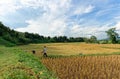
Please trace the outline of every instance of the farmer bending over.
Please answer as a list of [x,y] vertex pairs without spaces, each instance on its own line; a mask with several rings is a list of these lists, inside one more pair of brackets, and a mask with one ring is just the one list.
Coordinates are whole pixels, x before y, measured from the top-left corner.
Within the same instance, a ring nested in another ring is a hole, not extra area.
[[44,52],[42,52],[44,57],[47,57],[47,50],[46,46],[44,46],[43,51]]

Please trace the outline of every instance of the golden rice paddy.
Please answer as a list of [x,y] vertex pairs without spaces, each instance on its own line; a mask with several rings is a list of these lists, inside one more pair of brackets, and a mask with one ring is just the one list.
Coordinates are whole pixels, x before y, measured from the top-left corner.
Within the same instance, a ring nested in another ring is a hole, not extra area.
[[59,78],[60,79],[120,79],[120,56],[83,56],[81,57],[76,57],[60,58],[46,58],[42,59],[43,64],[51,71],[55,72],[56,74]]
[[50,55],[71,55],[86,54],[108,54],[120,52],[120,44],[93,44],[79,43],[49,43],[45,44],[34,44],[22,46],[20,46],[21,49],[27,51],[27,52],[31,52],[32,50],[36,50],[37,55],[40,55],[43,49],[43,46],[47,46],[47,53]]
[[[45,44],[34,44],[22,46],[20,46],[18,47],[25,51],[30,52],[33,50],[37,51],[36,52],[36,56],[42,56],[41,53],[42,49],[43,51],[43,46],[47,46],[47,50],[48,56],[51,55],[67,55],[68,57],[64,57],[52,58],[50,57],[46,58],[42,58],[41,60],[44,65],[51,71],[55,73],[58,77],[58,79],[120,79],[120,56],[118,55],[111,55],[115,53],[120,53],[120,44],[95,44],[77,43],[49,43]],[[83,55],[88,55],[86,54],[103,54],[103,56],[85,56]],[[79,55],[82,54],[82,56],[75,56],[69,57],[70,54],[71,55]],[[104,56],[104,54],[112,54],[108,56]]]

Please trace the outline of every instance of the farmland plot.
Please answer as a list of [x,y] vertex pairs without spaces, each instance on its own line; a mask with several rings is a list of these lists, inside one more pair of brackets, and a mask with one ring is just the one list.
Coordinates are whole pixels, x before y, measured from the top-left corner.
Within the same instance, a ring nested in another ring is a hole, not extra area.
[[46,58],[42,59],[43,64],[50,70],[56,73],[60,79],[120,79],[120,56],[119,56],[113,55],[115,56],[88,56],[78,57],[74,57],[58,58]]
[[68,55],[73,55],[86,54],[84,55],[89,54],[110,54],[119,53],[120,51],[120,44],[93,44],[79,43],[48,43],[44,44],[33,44],[21,46],[18,47],[25,51],[30,52],[33,50],[36,50],[36,53],[39,57],[41,54],[42,49],[43,51],[43,46],[47,46],[47,53],[50,55],[65,55],[70,56]]

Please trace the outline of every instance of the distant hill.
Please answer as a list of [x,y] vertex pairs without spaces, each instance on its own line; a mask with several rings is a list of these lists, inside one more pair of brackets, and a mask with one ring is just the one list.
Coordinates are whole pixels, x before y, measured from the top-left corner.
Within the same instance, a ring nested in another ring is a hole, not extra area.
[[42,36],[38,34],[31,33],[25,32],[19,32],[12,29],[11,29],[3,24],[2,23],[1,21],[0,23],[0,45],[10,46],[19,45],[27,44],[32,43],[49,43],[53,42],[51,43],[56,42],[84,42],[84,38],[80,37],[76,37],[76,38],[71,37],[69,38],[65,36],[61,36],[49,37],[50,36],[46,37]]
[[11,45],[9,46],[13,45],[11,46],[16,45],[26,44],[33,43],[37,43],[44,42],[42,41],[46,39],[44,37],[37,34],[30,33],[26,32],[24,33],[13,30],[8,27],[6,27],[6,26],[1,23],[3,22],[0,22],[0,45],[9,45],[7,46]]

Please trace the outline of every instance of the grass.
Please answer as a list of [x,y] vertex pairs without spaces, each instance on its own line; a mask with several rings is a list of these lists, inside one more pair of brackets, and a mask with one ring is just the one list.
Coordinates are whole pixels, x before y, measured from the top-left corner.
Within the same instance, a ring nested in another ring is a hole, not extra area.
[[56,77],[51,72],[47,70],[45,66],[41,63],[39,58],[34,56],[33,54],[28,53],[24,52],[18,48],[14,47],[6,47],[0,46],[0,51],[1,49],[0,54],[0,79],[56,79]]
[[16,45],[8,41],[3,39],[0,37],[0,45],[5,45],[3,46],[10,47],[14,46]]

